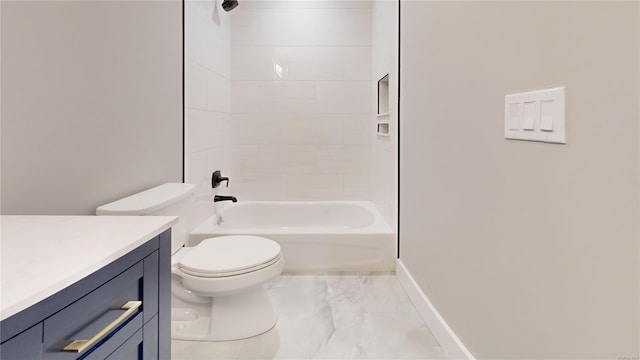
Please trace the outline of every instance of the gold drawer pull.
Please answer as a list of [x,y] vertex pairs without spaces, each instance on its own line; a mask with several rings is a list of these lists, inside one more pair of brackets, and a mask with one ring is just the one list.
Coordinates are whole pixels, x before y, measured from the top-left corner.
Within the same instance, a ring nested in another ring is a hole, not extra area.
[[119,308],[126,311],[120,315],[120,316],[98,332],[94,336],[87,340],[75,340],[63,348],[63,351],[79,353],[92,345],[100,338],[107,333],[117,326],[122,322],[130,315],[134,312],[142,305],[142,301],[129,301]]

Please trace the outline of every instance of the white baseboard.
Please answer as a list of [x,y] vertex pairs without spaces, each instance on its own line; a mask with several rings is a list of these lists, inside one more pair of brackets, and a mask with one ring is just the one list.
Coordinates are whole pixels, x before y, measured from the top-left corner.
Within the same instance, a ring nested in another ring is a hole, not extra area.
[[452,359],[461,359],[476,360],[464,345],[447,324],[412,277],[400,259],[397,259],[396,268],[396,275],[424,321],[448,357]]

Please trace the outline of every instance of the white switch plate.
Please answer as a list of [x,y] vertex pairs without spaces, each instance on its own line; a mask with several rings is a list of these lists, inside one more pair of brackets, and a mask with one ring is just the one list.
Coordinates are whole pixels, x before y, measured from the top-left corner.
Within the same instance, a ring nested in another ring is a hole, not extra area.
[[565,99],[565,87],[559,87],[557,88],[515,94],[505,95],[505,117],[504,122],[505,138],[512,139],[566,144],[566,122]]

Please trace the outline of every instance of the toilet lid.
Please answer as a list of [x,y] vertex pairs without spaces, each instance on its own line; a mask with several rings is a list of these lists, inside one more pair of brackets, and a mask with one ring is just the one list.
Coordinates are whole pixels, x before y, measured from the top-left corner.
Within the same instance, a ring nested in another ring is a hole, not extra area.
[[234,235],[205,239],[186,254],[178,262],[178,266],[185,272],[203,276],[226,276],[235,275],[252,271],[257,268],[262,268],[280,257],[280,245],[274,241],[263,237],[240,235]]

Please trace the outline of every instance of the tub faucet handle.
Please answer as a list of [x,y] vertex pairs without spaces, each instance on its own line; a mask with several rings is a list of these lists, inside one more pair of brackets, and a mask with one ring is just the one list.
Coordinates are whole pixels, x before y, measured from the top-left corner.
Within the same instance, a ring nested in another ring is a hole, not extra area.
[[227,177],[222,177],[221,172],[220,170],[217,170],[213,172],[212,177],[212,188],[217,188],[220,184],[222,181],[226,181],[226,187],[230,186],[229,185],[229,178]]

